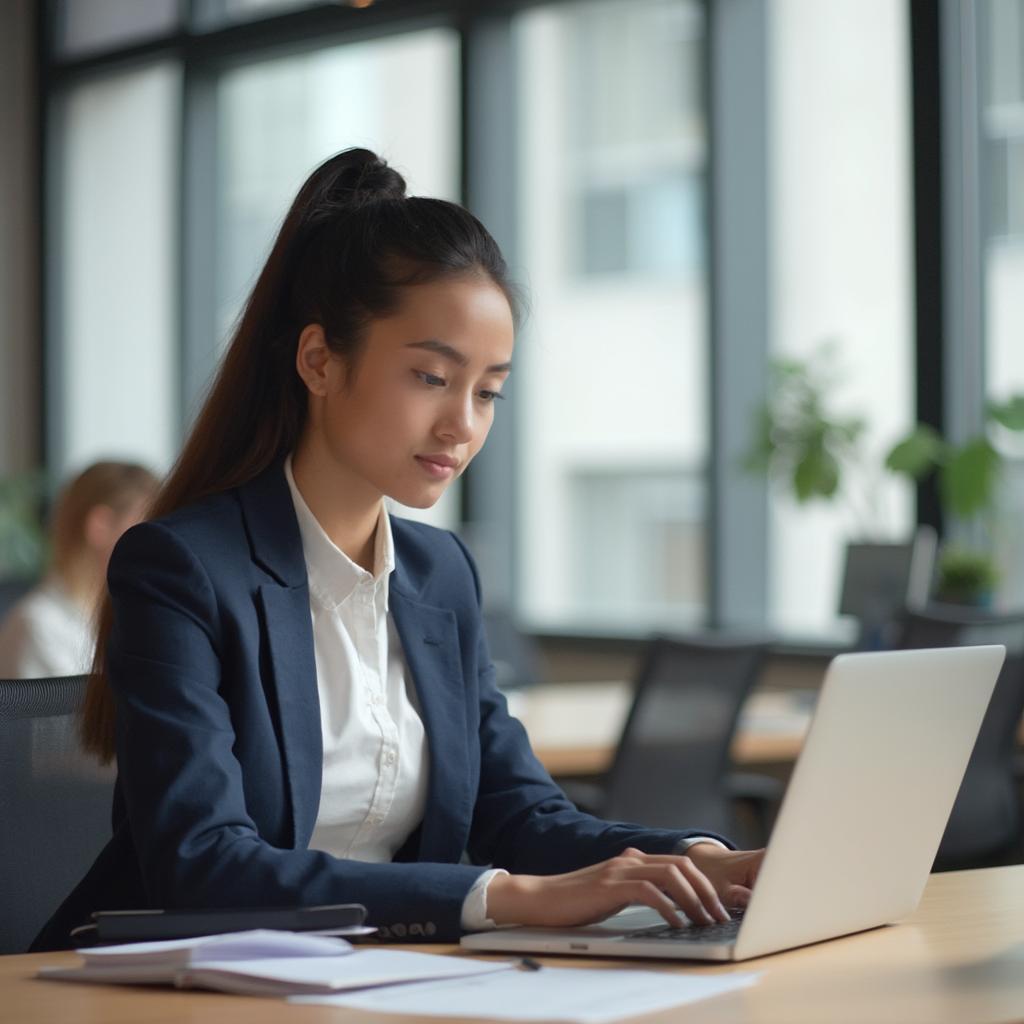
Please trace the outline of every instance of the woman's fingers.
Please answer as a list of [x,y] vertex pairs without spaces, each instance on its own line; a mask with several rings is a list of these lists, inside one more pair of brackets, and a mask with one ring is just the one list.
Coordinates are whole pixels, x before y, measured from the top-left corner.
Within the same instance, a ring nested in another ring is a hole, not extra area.
[[686,924],[676,909],[676,905],[655,883],[639,879],[631,879],[613,883],[617,898],[621,896],[624,904],[642,904],[650,907],[658,912],[672,928],[682,928]]
[[729,905],[738,908],[745,908],[749,903],[753,891],[749,887],[740,885],[733,885],[729,887],[726,899]]
[[[674,881],[681,876],[682,884],[680,888],[683,899],[670,892],[691,919],[698,921],[709,919],[708,923],[715,920],[724,921],[730,919],[714,884],[689,857],[682,855],[649,855],[633,849],[628,849],[621,858],[628,866],[625,870],[635,870],[632,865],[661,869],[668,872],[668,878]],[[691,908],[697,912],[691,914]]]
[[729,915],[721,905],[717,894],[710,882],[692,865],[650,864],[619,868],[614,876],[623,880],[642,880],[655,886],[681,908],[690,920],[700,924],[710,924],[717,920],[728,920]]

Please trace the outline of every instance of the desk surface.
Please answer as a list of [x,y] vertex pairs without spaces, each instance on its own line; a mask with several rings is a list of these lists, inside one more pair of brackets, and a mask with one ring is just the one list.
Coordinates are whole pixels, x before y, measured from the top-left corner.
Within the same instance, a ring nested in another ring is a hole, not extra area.
[[[1024,1021],[1024,866],[931,876],[919,910],[902,924],[734,965],[682,967],[647,961],[607,961],[546,958],[547,963],[598,969],[638,968],[706,973],[755,970],[763,974],[756,986],[687,1008],[684,1019],[702,1024],[826,1024],[831,1021],[962,1023],[969,1021]],[[366,1014],[325,1007],[290,1006],[277,1000],[183,992],[45,982],[32,977],[40,965],[76,963],[74,953],[0,957],[0,1023],[28,1024],[158,1024],[212,1022],[219,1024],[318,1024],[368,1021]],[[373,1016],[374,1023],[437,1024],[437,1018]],[[680,1020],[678,1010],[641,1018],[647,1024]],[[421,951],[450,952],[454,947],[420,946]]]

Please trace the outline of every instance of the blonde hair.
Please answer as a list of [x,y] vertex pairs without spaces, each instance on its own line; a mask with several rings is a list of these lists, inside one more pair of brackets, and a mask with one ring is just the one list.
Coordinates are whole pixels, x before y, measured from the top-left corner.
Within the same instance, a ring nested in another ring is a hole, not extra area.
[[156,491],[159,481],[148,469],[135,463],[112,461],[100,461],[91,465],[64,485],[55,502],[50,523],[51,551],[51,566],[59,573],[66,573],[84,546],[86,521],[91,511],[98,506],[107,506],[119,513],[126,512],[137,500],[150,498]]

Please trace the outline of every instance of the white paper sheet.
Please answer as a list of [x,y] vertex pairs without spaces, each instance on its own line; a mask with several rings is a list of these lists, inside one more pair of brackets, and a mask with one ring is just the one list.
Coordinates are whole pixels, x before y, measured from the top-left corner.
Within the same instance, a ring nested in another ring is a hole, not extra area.
[[559,1021],[600,1024],[679,1006],[748,987],[758,981],[758,974],[694,975],[618,969],[544,968],[538,971],[516,970],[454,980],[412,984],[333,996],[292,997],[289,1002],[326,1004],[369,1011],[519,1021]]

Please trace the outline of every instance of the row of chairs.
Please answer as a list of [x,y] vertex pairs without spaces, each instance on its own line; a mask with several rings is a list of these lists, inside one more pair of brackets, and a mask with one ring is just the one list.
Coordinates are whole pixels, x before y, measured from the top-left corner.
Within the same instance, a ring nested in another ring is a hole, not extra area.
[[[634,700],[611,771],[602,785],[571,787],[570,797],[607,818],[669,827],[690,824],[730,834],[752,845],[765,841],[782,794],[782,784],[774,778],[733,772],[729,753],[741,709],[759,675],[766,651],[763,644],[659,638],[651,642],[637,685]],[[85,676],[54,679],[0,680],[0,822],[4,823],[0,862],[0,954],[24,951],[63,895],[79,881],[109,836],[114,772],[84,756],[76,735],[76,715],[85,694]],[[1024,704],[1024,615],[1000,617],[935,614],[907,614],[900,629],[900,647],[927,647],[1003,642],[1009,651],[938,854],[936,870],[1002,863],[1020,856],[1022,818],[1015,771],[1016,735]],[[651,785],[652,780],[674,780],[679,784]]]

